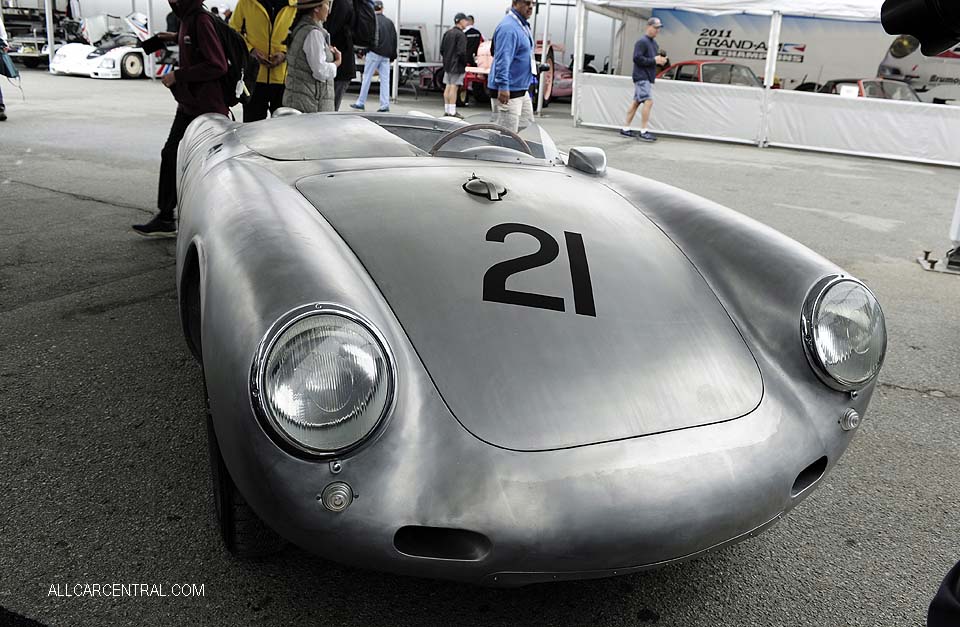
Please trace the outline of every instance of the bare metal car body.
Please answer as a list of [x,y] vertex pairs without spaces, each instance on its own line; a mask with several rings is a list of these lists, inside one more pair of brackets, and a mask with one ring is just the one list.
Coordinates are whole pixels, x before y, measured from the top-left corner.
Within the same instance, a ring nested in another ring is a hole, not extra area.
[[[508,586],[551,580],[600,577],[652,568],[747,538],[774,523],[805,498],[846,449],[854,433],[838,424],[847,411],[865,414],[876,380],[852,394],[827,387],[806,356],[800,315],[816,286],[844,274],[841,269],[792,240],[729,209],[660,183],[604,167],[571,167],[582,152],[564,162],[533,159],[477,139],[456,153],[427,153],[435,141],[464,123],[412,116],[311,114],[242,125],[214,115],[193,122],[180,147],[177,272],[186,340],[202,361],[217,440],[228,473],[258,516],[287,540],[333,560],[400,573]],[[378,331],[391,356],[395,382],[390,410],[371,438],[342,455],[308,459],[285,446],[257,414],[257,385],[250,382],[266,337],[292,311],[330,306],[354,312]],[[485,273],[503,260],[534,252],[535,242],[516,225],[532,227],[569,246],[580,235],[589,263],[593,303],[581,302],[565,257],[509,277],[507,289],[553,297],[553,309],[484,300]],[[338,513],[324,507],[319,496],[334,481],[352,486],[353,504]],[[471,179],[488,184],[493,196],[467,192]]]

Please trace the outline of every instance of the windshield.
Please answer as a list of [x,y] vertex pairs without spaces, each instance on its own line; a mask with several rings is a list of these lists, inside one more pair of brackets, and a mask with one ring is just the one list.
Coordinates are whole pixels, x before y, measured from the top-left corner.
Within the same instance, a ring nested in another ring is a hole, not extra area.
[[717,63],[709,63],[703,65],[701,69],[702,75],[702,82],[706,83],[740,85],[745,86],[758,87],[762,85],[759,80],[750,68],[741,65]]
[[920,100],[914,91],[910,87],[905,84],[893,81],[884,81],[882,84],[883,90],[888,99],[903,101],[909,101],[916,102]]
[[376,121],[380,126],[427,153],[439,157],[470,159],[508,163],[543,165],[562,164],[559,151],[548,132],[535,122],[514,133],[499,125],[490,111],[472,115],[466,119],[436,118],[422,115],[400,116],[367,116]]

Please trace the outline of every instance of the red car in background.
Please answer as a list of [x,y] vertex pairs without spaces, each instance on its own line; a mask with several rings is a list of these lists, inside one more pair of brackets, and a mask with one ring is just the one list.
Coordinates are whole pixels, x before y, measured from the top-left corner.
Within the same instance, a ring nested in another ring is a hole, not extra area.
[[[545,79],[546,89],[544,93],[544,107],[553,100],[572,96],[573,73],[571,68],[555,60],[556,55],[562,56],[564,49],[562,45],[548,42],[545,64],[547,66]],[[490,52],[491,40],[481,43],[476,56],[477,65],[468,67],[464,82],[464,90],[478,101],[484,102],[489,99],[486,88],[489,73],[492,62],[492,57]],[[535,51],[537,62],[541,60],[543,41],[538,40]],[[535,86],[532,91],[535,104],[537,99]]]
[[656,78],[661,79],[668,79],[682,81],[745,86],[754,87],[762,87],[762,82],[748,66],[724,61],[696,60],[688,60],[671,65],[660,72]]

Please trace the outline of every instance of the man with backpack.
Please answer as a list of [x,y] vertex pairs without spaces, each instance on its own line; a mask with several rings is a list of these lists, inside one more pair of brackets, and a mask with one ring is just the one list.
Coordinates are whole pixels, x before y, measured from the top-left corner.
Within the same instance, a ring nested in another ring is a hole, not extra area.
[[256,86],[248,103],[243,105],[243,122],[250,122],[266,119],[268,112],[272,113],[281,106],[287,70],[286,56],[287,46],[283,43],[286,39],[296,14],[296,0],[239,0],[230,19],[230,26],[244,37],[252,55],[259,64]]
[[162,33],[157,37],[171,42],[175,37],[179,44],[179,69],[164,76],[162,82],[171,92],[178,104],[169,135],[161,152],[161,163],[158,186],[158,215],[147,223],[133,226],[134,231],[143,236],[158,237],[175,237],[177,229],[173,211],[177,205],[176,175],[178,146],[189,124],[198,116],[208,113],[228,114],[226,91],[228,87],[223,80],[228,71],[227,57],[214,20],[220,20],[202,9],[202,0],[168,0],[172,9],[180,19],[179,33]]

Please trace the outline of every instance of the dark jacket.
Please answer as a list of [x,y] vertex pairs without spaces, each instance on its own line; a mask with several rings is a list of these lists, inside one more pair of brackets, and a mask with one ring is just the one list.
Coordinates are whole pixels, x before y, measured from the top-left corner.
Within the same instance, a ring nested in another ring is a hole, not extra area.
[[191,116],[212,113],[229,114],[225,103],[220,80],[227,71],[226,56],[213,22],[216,18],[202,11],[202,0],[181,0],[171,7],[180,19],[180,27],[178,32],[179,54],[179,68],[175,72],[175,83],[171,90],[178,104],[178,109]]
[[444,34],[441,44],[441,55],[443,62],[443,68],[446,73],[455,74],[464,74],[467,66],[467,40],[463,31],[458,27],[454,26]]
[[473,26],[469,26],[464,32],[467,42],[467,60],[469,65],[474,66],[476,65],[476,55],[480,45],[484,40],[480,31]]
[[335,0],[324,26],[331,38],[331,45],[337,48],[342,54],[342,60],[335,79],[337,81],[350,81],[354,79],[356,74],[356,68],[353,44],[353,33],[352,29],[355,15],[353,0]]
[[381,13],[377,13],[378,45],[370,50],[381,56],[389,58],[391,61],[397,59],[398,49],[398,45],[397,32],[394,23],[388,18]]
[[936,596],[929,607],[927,627],[955,627],[960,624],[960,562],[947,574]]
[[654,83],[656,78],[656,62],[655,58],[659,53],[659,46],[655,41],[645,34],[635,43],[633,58],[634,65],[632,75],[633,82],[644,80]]

